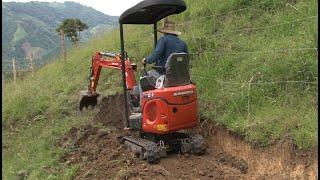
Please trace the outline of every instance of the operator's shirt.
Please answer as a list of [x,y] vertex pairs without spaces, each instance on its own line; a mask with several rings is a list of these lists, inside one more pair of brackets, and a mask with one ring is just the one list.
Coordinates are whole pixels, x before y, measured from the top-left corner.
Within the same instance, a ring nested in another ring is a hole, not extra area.
[[[155,63],[156,66],[160,66],[165,67],[166,62],[168,57],[173,53],[180,53],[185,52],[183,53],[188,53],[188,51],[186,43],[180,39],[175,35],[171,34],[167,34],[163,36],[157,41],[157,43],[156,48],[150,56],[146,58],[146,63],[149,64]],[[158,72],[161,73],[165,73],[163,72]]]

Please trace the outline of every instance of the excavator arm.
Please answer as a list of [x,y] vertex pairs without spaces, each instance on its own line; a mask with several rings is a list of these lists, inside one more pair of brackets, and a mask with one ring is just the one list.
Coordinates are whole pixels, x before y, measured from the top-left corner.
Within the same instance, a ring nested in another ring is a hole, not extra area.
[[[121,56],[122,55],[109,52],[98,52],[93,55],[92,60],[88,89],[85,91],[81,91],[80,93],[82,97],[81,101],[80,99],[80,104],[79,108],[81,112],[84,107],[88,108],[89,105],[94,106],[97,104],[97,98],[99,95],[96,90],[100,76],[101,70],[103,68],[117,69],[117,70],[121,71]],[[126,85],[127,90],[131,90],[136,84],[135,76],[134,72],[136,69],[136,64],[132,63],[131,63],[129,59],[126,59],[125,63]]]

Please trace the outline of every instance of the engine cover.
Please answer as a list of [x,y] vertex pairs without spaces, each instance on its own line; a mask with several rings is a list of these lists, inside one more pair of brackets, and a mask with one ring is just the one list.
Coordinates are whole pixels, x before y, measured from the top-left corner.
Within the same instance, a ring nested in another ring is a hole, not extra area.
[[164,88],[144,92],[141,99],[142,105],[142,111],[143,115],[142,126],[143,131],[146,132],[158,134],[165,134],[188,128],[195,127],[198,123],[198,110],[196,88],[197,87],[193,84],[183,86]]

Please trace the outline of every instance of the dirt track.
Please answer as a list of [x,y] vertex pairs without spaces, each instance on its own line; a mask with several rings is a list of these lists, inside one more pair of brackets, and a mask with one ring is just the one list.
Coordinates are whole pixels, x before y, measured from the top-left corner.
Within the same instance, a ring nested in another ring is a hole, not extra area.
[[143,161],[133,157],[129,151],[127,151],[117,143],[116,136],[119,134],[109,133],[91,125],[87,125],[79,128],[72,128],[69,133],[62,138],[61,145],[66,148],[75,149],[61,157],[61,162],[72,164],[76,163],[81,164],[81,168],[77,173],[75,179],[82,179],[86,178],[91,179],[106,179],[115,178],[124,179],[128,178],[133,179],[148,179],[152,178],[161,179],[194,179],[199,178],[204,179],[208,179],[212,178],[217,179],[236,179],[248,177],[245,173],[247,170],[246,162],[237,160],[233,157],[221,153],[210,151],[205,156],[200,156],[173,154],[169,155],[166,159],[162,159],[160,163],[156,165],[150,165]]
[[[196,156],[187,154],[183,155],[179,154],[171,154],[166,158],[161,160],[159,164],[155,165],[151,165],[139,159],[133,157],[132,153],[124,149],[117,141],[117,137],[121,135],[122,121],[123,114],[121,110],[123,105],[121,96],[114,95],[103,99],[100,106],[100,111],[96,116],[94,121],[90,124],[80,127],[74,127],[60,139],[59,145],[69,150],[61,159],[61,163],[74,164],[79,164],[81,167],[73,179],[289,179],[290,174],[286,173],[279,173],[268,175],[268,172],[264,173],[256,172],[255,167],[251,166],[254,162],[249,159],[245,160],[239,157],[235,157],[227,153],[223,149],[215,147],[218,143],[212,143],[211,138],[207,138],[207,153],[202,156]],[[99,124],[107,125],[108,129],[103,127]],[[314,175],[311,179],[317,179]]]

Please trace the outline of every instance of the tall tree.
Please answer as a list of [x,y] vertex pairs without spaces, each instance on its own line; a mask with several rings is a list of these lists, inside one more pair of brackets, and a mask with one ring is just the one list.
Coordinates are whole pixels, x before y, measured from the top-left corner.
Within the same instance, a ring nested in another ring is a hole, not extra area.
[[78,19],[65,19],[56,30],[60,35],[60,30],[63,29],[65,36],[69,38],[74,45],[79,41],[80,32],[86,29],[88,29],[88,25]]

